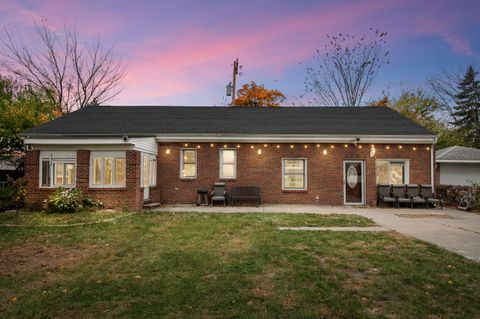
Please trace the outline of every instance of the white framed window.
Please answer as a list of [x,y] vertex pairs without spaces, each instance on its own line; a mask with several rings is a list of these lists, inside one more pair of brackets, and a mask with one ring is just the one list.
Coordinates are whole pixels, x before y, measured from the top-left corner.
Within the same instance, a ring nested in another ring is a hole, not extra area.
[[107,187],[110,188],[120,188],[125,187],[126,181],[126,152],[91,152],[90,159],[90,172],[89,181],[90,187],[97,188]]
[[220,149],[220,171],[219,175],[220,179],[235,179],[236,177],[236,149]]
[[380,160],[376,160],[376,184],[409,184],[409,173],[408,175],[409,168],[409,164],[408,160],[394,160],[396,159],[389,160],[384,159]]
[[54,152],[43,151],[40,153],[39,186],[45,188],[53,188],[60,187],[71,188],[75,187],[76,181],[76,152],[52,151]]
[[157,161],[155,155],[146,154],[142,154],[142,173],[141,186],[144,187],[149,187],[156,186],[157,164],[156,166]]
[[185,179],[193,179],[197,177],[197,150],[195,149],[181,149],[180,156],[180,178]]
[[307,190],[307,160],[304,158],[286,158],[282,160],[282,190]]

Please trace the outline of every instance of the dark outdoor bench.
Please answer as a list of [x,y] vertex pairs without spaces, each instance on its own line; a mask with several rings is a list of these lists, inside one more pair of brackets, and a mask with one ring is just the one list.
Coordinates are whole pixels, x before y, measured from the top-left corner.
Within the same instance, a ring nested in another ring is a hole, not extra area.
[[230,201],[232,206],[233,206],[235,202],[242,201],[256,201],[257,206],[259,206],[261,202],[260,201],[260,190],[258,187],[240,186],[236,186],[231,189],[230,194]]

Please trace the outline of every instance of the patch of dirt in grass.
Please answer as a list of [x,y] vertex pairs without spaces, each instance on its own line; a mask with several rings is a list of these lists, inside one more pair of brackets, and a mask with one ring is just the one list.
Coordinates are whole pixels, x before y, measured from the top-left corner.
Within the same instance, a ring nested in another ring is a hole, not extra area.
[[422,214],[418,213],[420,214],[394,214],[397,216],[403,218],[430,218],[449,219],[459,219],[447,214]]
[[291,310],[289,309],[291,309],[295,308],[298,298],[298,294],[296,290],[289,290],[286,297],[284,298],[282,302],[283,308]]
[[251,291],[252,295],[259,298],[265,299],[270,297],[273,295],[273,291],[275,287],[275,285],[271,282],[273,278],[276,275],[272,272],[268,272],[264,274],[260,274],[252,276],[252,280],[255,284],[255,289],[254,287]]
[[43,244],[36,242],[27,242],[23,244],[12,246],[0,251],[0,275],[5,276],[11,276],[20,273],[31,273],[54,269],[61,269],[73,266],[83,259],[91,251],[92,247],[77,249],[72,249],[54,244]]
[[239,237],[235,236],[231,236],[222,241],[220,244],[216,241],[211,243],[215,246],[218,246],[218,250],[224,253],[233,253],[245,251],[251,248],[251,245],[249,241],[244,238]]
[[376,280],[378,273],[379,275],[379,269],[373,268],[363,271],[359,270],[355,268],[351,268],[345,271],[350,275],[350,278],[343,282],[342,285],[343,288],[351,291],[358,292],[363,288],[367,287],[373,284]]

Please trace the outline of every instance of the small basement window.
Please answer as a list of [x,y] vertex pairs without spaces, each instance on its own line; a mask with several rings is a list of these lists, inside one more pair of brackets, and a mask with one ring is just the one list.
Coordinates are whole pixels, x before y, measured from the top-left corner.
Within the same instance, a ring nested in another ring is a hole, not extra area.
[[40,155],[40,187],[63,187],[70,188],[75,187],[76,179],[76,152],[54,152],[42,151]]
[[283,190],[307,190],[307,185],[306,170],[307,164],[306,159],[282,159],[282,186]]
[[376,160],[376,180],[377,184],[408,184],[408,161],[404,160]]
[[126,152],[91,152],[90,169],[90,187],[107,187],[118,188],[125,187],[126,179]]

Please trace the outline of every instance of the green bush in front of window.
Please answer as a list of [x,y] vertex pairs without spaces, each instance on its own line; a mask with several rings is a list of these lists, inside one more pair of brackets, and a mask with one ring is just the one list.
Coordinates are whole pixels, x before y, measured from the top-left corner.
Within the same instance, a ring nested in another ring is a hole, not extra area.
[[85,210],[101,208],[104,205],[99,201],[97,201],[86,195],[79,189],[70,189],[58,188],[55,192],[50,195],[44,202],[44,208],[46,212],[51,213],[72,213]]

